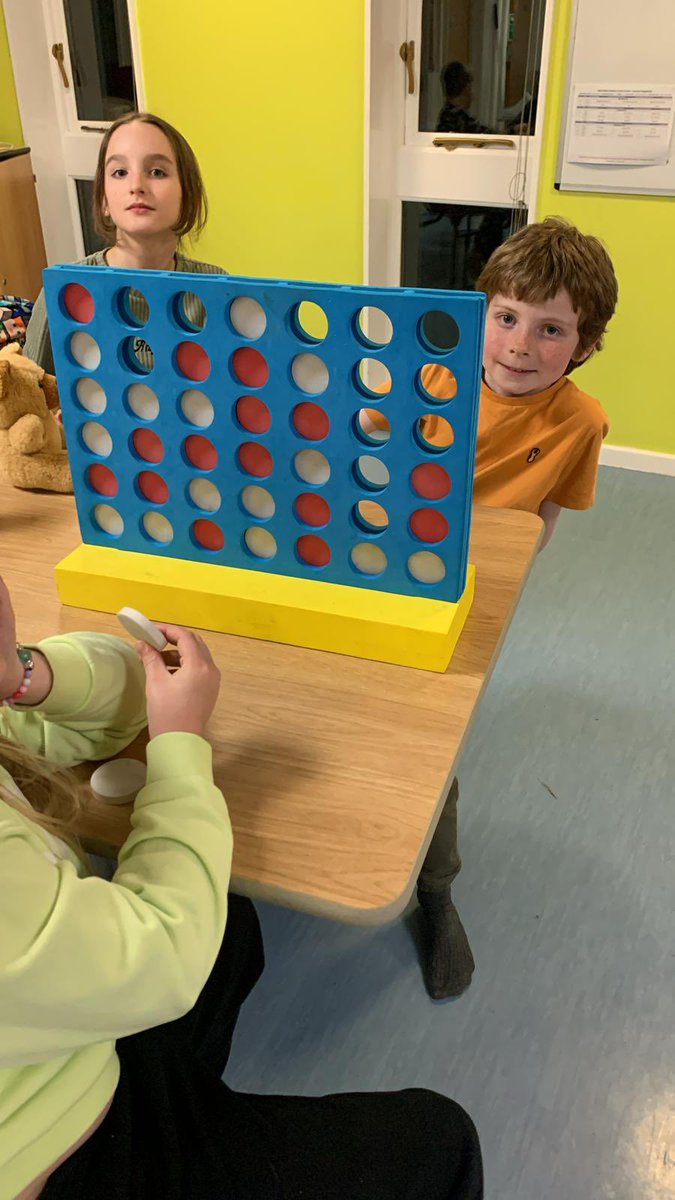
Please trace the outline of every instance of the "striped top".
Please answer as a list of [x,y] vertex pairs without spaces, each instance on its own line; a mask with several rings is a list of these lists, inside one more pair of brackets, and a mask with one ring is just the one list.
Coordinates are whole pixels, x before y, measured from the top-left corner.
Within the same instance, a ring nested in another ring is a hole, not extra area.
[[[44,292],[42,290],[35,303],[28,326],[24,354],[51,374],[55,373],[54,362]],[[204,328],[205,312],[200,299],[189,293],[184,293],[182,318],[196,329]],[[228,274],[223,268],[186,257],[177,252],[175,271],[201,274]],[[141,325],[148,320],[148,305],[141,293],[130,288],[128,299],[130,316]],[[141,337],[136,337],[134,351],[140,367],[146,372],[152,370],[153,356],[150,348]],[[99,250],[79,261],[76,265],[106,266],[105,251]]]

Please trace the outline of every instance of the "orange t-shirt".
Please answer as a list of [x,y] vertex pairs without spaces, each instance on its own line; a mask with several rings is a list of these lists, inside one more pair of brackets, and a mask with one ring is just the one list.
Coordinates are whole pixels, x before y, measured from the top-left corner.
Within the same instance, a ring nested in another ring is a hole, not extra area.
[[[481,389],[473,501],[490,506],[523,509],[537,513],[544,499],[566,508],[580,510],[590,508],[594,503],[601,444],[609,429],[608,418],[598,401],[580,390],[566,375],[543,392],[525,397],[505,397],[494,392],[484,382]],[[421,431],[426,441],[440,448],[448,445],[447,421],[452,422],[451,408],[443,409],[443,415],[429,414],[421,417]],[[456,389],[448,390],[447,373],[437,363],[424,368],[422,379],[425,388],[439,399],[450,399]],[[388,429],[387,420],[375,409],[366,409],[366,415],[377,429]]]
[[[545,391],[525,397],[505,397],[494,392],[484,382],[481,391],[473,501],[491,506],[523,509],[537,513],[544,499],[564,507],[579,510],[590,508],[594,502],[601,444],[609,429],[608,419],[599,402],[579,389],[569,377],[563,377]],[[424,418],[424,437],[433,445],[439,417],[430,415]],[[435,364],[424,372],[423,384],[434,395],[434,375],[438,369]]]

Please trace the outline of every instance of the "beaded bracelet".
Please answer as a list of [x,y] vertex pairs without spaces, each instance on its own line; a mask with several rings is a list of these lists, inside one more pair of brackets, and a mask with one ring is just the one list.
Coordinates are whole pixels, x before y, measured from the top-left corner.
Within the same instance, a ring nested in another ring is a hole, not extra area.
[[16,650],[24,671],[22,681],[18,689],[9,697],[0,700],[0,704],[6,704],[12,706],[23,698],[27,692],[31,681],[34,669],[34,663],[32,652],[27,648],[17,643]]

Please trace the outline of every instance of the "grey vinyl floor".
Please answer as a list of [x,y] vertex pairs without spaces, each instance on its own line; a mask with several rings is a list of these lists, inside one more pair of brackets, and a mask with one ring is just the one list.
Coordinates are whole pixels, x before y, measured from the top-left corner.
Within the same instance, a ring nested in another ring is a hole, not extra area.
[[426,1086],[452,1095],[470,1111],[479,1129],[486,1165],[486,1195],[497,1200],[660,1200],[675,1197],[675,534],[675,479],[603,468],[596,507],[591,513],[563,515],[554,539],[535,567],[460,766],[460,836],[464,865],[455,893],[478,963],[470,991],[453,1003],[433,1004],[424,991],[415,950],[416,913],[379,930],[359,930],[260,904],[267,956],[267,971],[242,1013],[227,1081],[242,1090],[299,1093]]

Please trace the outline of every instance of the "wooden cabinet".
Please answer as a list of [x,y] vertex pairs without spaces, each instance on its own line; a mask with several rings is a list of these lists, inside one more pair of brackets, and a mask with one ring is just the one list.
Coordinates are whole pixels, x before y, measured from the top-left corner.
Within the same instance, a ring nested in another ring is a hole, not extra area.
[[0,153],[0,295],[15,295],[35,300],[42,287],[42,272],[47,262],[29,149],[8,150]]

